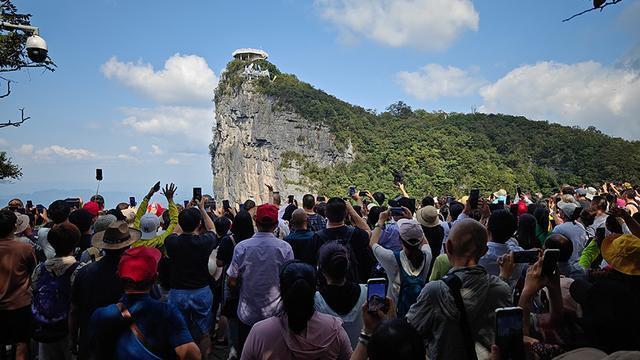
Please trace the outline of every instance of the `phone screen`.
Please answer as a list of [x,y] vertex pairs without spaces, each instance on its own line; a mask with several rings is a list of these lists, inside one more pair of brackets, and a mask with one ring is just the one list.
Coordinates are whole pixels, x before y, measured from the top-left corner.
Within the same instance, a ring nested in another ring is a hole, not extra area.
[[202,198],[202,189],[197,187],[194,187],[193,190],[193,199],[196,200],[201,200]]
[[369,311],[374,312],[380,310],[385,306],[386,290],[386,280],[383,278],[378,278],[374,279],[369,279],[367,285],[367,293],[368,307]]
[[543,256],[542,273],[546,276],[550,277],[554,275],[557,267],[557,262],[561,252],[557,249],[546,249]]
[[513,258],[515,263],[528,263],[530,264],[534,263],[538,260],[538,256],[539,252],[536,250],[528,250],[524,251],[517,251],[513,253]]
[[223,210],[224,209],[226,210],[230,208],[229,201],[227,200],[223,200],[222,202],[223,206]]
[[131,207],[135,207],[136,206],[136,202],[135,197],[133,197],[133,196],[129,198],[129,203]]
[[524,359],[523,330],[522,313],[522,309],[518,307],[512,308],[502,308],[496,309],[496,336],[495,341],[500,350],[501,359]]

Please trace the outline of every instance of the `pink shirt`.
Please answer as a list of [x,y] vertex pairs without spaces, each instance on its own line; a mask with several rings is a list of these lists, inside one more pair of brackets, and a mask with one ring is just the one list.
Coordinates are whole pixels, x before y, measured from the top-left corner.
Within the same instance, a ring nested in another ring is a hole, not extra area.
[[241,360],[258,359],[346,359],[350,359],[352,352],[350,342],[347,334],[342,326],[342,322],[339,318],[329,315],[315,312],[307,324],[307,328],[300,334],[295,334],[288,330],[287,315],[276,316],[260,321],[254,325],[245,343],[242,354]]

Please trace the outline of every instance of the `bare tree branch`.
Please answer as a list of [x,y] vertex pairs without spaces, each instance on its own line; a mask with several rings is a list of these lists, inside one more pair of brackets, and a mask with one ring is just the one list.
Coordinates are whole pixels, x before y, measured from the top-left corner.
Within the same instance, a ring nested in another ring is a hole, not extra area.
[[23,68],[42,68],[53,72],[55,69],[56,65],[52,62],[50,63],[31,63],[14,67],[2,69],[0,69],[0,73],[5,72],[10,72],[19,70]]
[[610,5],[613,5],[618,3],[622,1],[623,0],[612,0],[608,2],[606,2],[599,7],[594,7],[583,11],[563,20],[562,21],[562,22],[566,22],[576,17],[580,16],[584,14],[592,11],[597,10],[603,11],[604,8]]
[[24,107],[20,109],[21,115],[21,120],[16,122],[12,122],[10,119],[8,122],[0,123],[0,129],[11,126],[15,127],[19,127],[25,122],[31,118],[32,117],[25,117],[24,111]]

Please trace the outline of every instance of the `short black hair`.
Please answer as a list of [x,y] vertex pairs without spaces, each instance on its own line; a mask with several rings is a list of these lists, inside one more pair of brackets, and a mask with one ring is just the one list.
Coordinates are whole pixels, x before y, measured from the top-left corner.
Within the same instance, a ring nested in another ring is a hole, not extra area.
[[381,192],[376,192],[372,194],[372,195],[374,199],[379,205],[383,205],[383,204],[385,201],[385,194]]
[[422,207],[431,206],[435,206],[435,202],[433,197],[427,196],[421,200],[421,205]]
[[488,220],[487,227],[488,230],[491,235],[491,242],[504,243],[512,237],[517,229],[517,223],[515,218],[509,210],[497,210],[492,212]]
[[17,217],[14,212],[8,209],[2,209],[0,212],[0,238],[4,238],[10,235],[14,232],[17,220]]
[[82,234],[90,230],[93,222],[93,216],[85,209],[79,209],[72,212],[69,216],[69,221],[73,224],[79,229]]
[[452,202],[449,207],[449,215],[453,221],[457,220],[457,219],[464,209],[464,205],[462,203],[458,202]]
[[256,207],[256,202],[250,199],[249,199],[244,202],[244,210],[248,211],[255,207]]
[[74,251],[80,241],[81,236],[81,232],[75,225],[67,223],[56,224],[48,233],[47,238],[48,241],[54,249],[57,257],[66,256]]
[[545,241],[544,245],[545,249],[556,249],[560,250],[560,254],[558,258],[558,262],[568,262],[573,252],[573,244],[571,240],[560,234],[551,234]]
[[70,214],[71,207],[63,200],[57,200],[49,205],[47,213],[49,218],[56,224],[62,223],[67,220]]
[[221,237],[227,234],[231,227],[232,222],[229,218],[222,216],[223,217],[219,217],[215,218],[214,223],[215,228],[217,235]]
[[346,204],[344,200],[338,197],[334,197],[329,199],[327,203],[325,212],[327,219],[331,222],[338,223],[346,220],[347,211]]
[[189,208],[184,210],[179,214],[178,218],[178,222],[183,231],[187,233],[190,233],[196,230],[199,226],[202,220],[201,215],[199,210],[195,208]]
[[311,209],[315,206],[315,199],[313,195],[311,194],[305,194],[302,199],[303,208],[308,210]]

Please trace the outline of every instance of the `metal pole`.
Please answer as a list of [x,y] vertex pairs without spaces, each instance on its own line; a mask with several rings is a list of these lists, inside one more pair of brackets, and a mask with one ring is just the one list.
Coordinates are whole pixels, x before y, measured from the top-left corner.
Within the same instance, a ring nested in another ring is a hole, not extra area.
[[10,29],[21,30],[27,32],[29,32],[35,35],[39,35],[39,28],[37,27],[26,25],[14,24],[7,22],[2,21],[1,23],[0,21],[0,28]]

